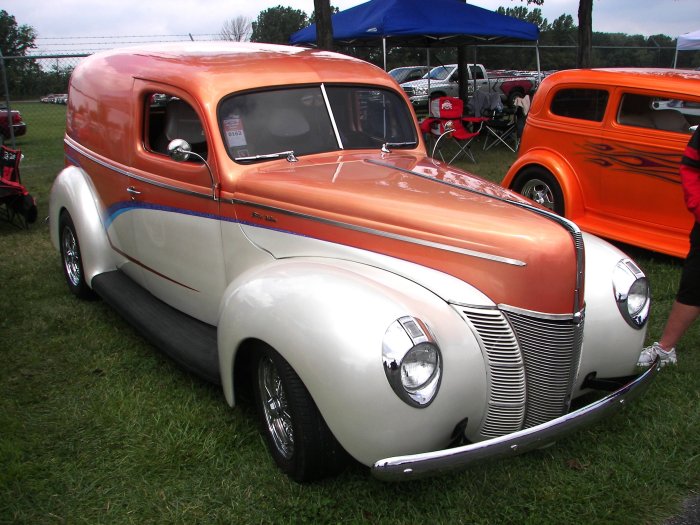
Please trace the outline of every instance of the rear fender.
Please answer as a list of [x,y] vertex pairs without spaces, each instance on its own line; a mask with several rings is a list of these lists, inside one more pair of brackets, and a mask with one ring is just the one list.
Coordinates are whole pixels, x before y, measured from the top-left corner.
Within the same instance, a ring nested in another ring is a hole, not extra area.
[[80,168],[71,166],[62,170],[55,179],[51,190],[49,206],[49,227],[51,241],[55,248],[59,250],[59,220],[61,212],[65,210],[71,215],[78,237],[86,282],[90,285],[93,277],[103,272],[116,269],[115,263],[112,256],[113,252],[110,246],[103,223],[97,195],[89,176]]
[[501,184],[507,188],[512,189],[517,178],[524,169],[534,167],[546,170],[554,176],[562,189],[565,206],[565,217],[574,219],[583,213],[584,205],[580,184],[575,172],[567,161],[556,151],[546,148],[532,148],[523,155],[519,156],[506,175]]

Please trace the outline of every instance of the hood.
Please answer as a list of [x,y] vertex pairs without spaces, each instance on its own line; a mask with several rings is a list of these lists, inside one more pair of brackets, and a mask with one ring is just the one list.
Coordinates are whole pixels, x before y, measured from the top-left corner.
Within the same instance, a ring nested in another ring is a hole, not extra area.
[[[520,196],[475,176],[423,157],[395,153],[382,155],[357,154],[307,158],[291,164],[283,160],[252,167],[236,182],[235,197],[239,222],[341,244],[400,258],[448,273],[478,288],[496,303],[545,313],[570,314],[574,311],[577,269],[574,242],[569,231],[555,220],[514,203],[529,203]],[[255,234],[260,228],[251,228],[250,239],[277,257],[309,255],[302,252],[290,253],[268,243],[269,236]]]

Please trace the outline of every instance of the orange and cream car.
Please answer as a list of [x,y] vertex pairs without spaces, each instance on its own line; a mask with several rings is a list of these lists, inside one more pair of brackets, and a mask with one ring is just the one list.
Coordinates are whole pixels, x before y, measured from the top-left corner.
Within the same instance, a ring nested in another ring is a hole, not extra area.
[[534,99],[527,118],[517,159],[508,172],[502,184],[573,220],[584,230],[604,237],[679,257],[685,257],[689,249],[688,236],[694,218],[686,209],[680,182],[679,163],[692,131],[700,121],[700,70],[628,69],[569,70],[552,74],[543,81]]
[[[510,455],[548,444],[567,432],[602,417],[645,389],[659,368],[636,375],[636,364],[645,336],[650,294],[644,273],[621,252],[568,221],[510,191],[428,158],[411,105],[390,76],[370,64],[334,53],[276,46],[226,43],[191,43],[110,51],[88,57],[72,72],[65,139],[66,166],[55,179],[50,198],[50,237],[60,252],[69,289],[80,298],[96,293],[178,363],[221,386],[227,402],[233,406],[243,385],[252,388],[264,435],[277,465],[294,479],[304,481],[335,473],[349,456],[366,465],[382,480],[413,478],[468,466],[476,460]],[[614,384],[618,387],[595,403],[569,413],[572,398]]]

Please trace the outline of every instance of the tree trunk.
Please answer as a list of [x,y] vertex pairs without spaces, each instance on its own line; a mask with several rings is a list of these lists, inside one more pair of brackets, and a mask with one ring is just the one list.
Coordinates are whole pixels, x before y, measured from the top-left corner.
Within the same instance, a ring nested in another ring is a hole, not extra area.
[[578,40],[577,67],[582,68],[588,68],[592,67],[592,20],[593,0],[579,0],[578,19]]
[[320,49],[333,50],[333,34],[331,16],[331,11],[330,0],[314,0],[317,38],[317,47]]

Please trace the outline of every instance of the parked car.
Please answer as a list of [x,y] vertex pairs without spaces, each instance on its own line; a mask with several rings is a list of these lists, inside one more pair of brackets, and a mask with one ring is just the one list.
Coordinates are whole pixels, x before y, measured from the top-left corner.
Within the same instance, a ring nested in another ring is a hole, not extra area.
[[405,66],[395,68],[389,71],[389,73],[399,84],[406,82],[420,79],[430,71],[430,66]]
[[[0,105],[0,135],[1,133],[3,143],[11,138],[12,134],[16,137],[25,135],[27,130],[27,126],[18,110],[10,110],[4,105]],[[12,129],[9,127],[11,122]]]
[[[489,90],[500,94],[502,102],[512,105],[515,98],[524,96],[534,91],[538,82],[536,74],[524,72],[489,71],[481,64],[468,64],[467,75],[468,80],[467,91],[470,96],[474,93],[474,88],[479,89],[486,86]],[[423,79],[402,83],[401,86],[407,94],[412,104],[418,108],[426,107],[429,101],[443,96],[454,97],[459,97],[459,70],[456,64],[435,66]]]
[[543,81],[533,101],[527,118],[517,159],[503,180],[503,185],[515,190],[577,223],[584,230],[608,238],[683,258],[689,249],[688,234],[694,221],[684,204],[679,172],[679,163],[692,130],[700,121],[700,71],[631,68],[627,69],[572,70],[554,73]]
[[[636,377],[636,363],[644,341],[650,302],[648,284],[642,271],[619,250],[521,196],[428,157],[410,102],[389,75],[364,61],[324,51],[258,44],[194,42],[107,51],[84,58],[71,75],[64,146],[68,166],[57,175],[50,196],[50,236],[61,257],[68,288],[79,298],[98,294],[180,365],[221,386],[227,402],[234,406],[246,384],[252,389],[264,436],[277,465],[295,480],[304,481],[335,473],[348,455],[365,465],[380,479],[409,479],[466,467],[476,461],[530,450],[603,416],[639,394],[656,375],[657,366]],[[600,401],[569,414],[572,399],[613,384],[620,387]]]

